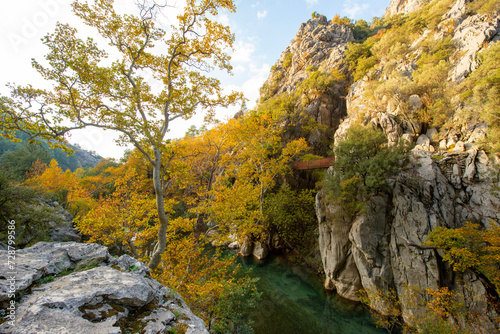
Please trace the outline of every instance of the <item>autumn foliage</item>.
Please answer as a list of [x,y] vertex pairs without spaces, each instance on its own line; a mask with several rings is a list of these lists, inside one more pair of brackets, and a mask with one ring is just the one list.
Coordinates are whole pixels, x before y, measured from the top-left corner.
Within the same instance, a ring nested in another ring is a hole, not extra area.
[[454,270],[462,272],[467,269],[471,269],[486,276],[490,282],[494,284],[498,295],[500,291],[500,226],[494,223],[488,228],[480,228],[480,225],[476,223],[466,222],[465,226],[455,229],[451,229],[438,227],[429,234],[428,244],[444,250],[445,254],[443,260],[447,261],[452,265]]

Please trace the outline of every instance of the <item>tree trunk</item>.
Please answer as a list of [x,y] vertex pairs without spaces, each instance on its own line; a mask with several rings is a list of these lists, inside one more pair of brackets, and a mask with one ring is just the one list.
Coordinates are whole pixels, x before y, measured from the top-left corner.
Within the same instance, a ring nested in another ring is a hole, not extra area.
[[193,232],[196,242],[198,242],[199,238],[202,233],[206,232],[206,226],[204,221],[205,217],[205,214],[203,213],[199,213],[197,216],[196,224],[195,224]]
[[129,245],[130,251],[131,251],[134,258],[139,259],[139,255],[138,254],[135,246],[132,240],[131,239],[127,239],[127,244]]
[[161,256],[165,249],[166,245],[166,233],[168,225],[168,219],[165,213],[164,202],[163,189],[161,177],[161,153],[159,149],[155,148],[154,153],[155,160],[153,166],[153,182],[156,198],[156,204],[159,220],[158,241],[157,248],[156,246],[152,255],[148,266],[152,271],[157,268],[161,260]]

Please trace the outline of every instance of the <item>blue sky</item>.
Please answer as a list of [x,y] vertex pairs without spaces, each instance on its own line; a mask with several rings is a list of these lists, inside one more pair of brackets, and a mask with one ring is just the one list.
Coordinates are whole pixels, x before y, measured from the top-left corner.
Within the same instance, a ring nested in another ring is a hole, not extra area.
[[[253,108],[258,97],[258,90],[268,75],[271,67],[279,58],[281,53],[290,43],[302,23],[311,18],[311,14],[315,11],[332,19],[336,14],[354,19],[363,19],[370,21],[374,16],[381,17],[390,1],[358,0],[341,1],[337,0],[236,0],[237,13],[221,13],[218,18],[222,22],[230,26],[236,38],[232,64],[234,68],[233,77],[219,76],[224,85],[229,89],[243,91],[249,101],[248,106]],[[70,23],[75,26],[85,35],[94,34],[86,30],[72,14],[69,6],[70,0],[23,0],[21,1],[0,1],[0,86],[0,94],[9,94],[3,84],[10,82],[43,86],[44,82],[31,67],[31,58],[42,59],[46,51],[40,40],[46,34],[53,31],[56,21]],[[123,148],[118,148],[111,140],[116,136],[109,131],[104,132],[92,129],[75,133],[69,141],[78,143],[84,148],[95,151],[103,156],[118,158],[123,154]],[[170,134],[171,139],[181,137],[190,125],[200,125],[201,117],[196,117],[190,121],[176,125]],[[134,0],[115,0],[123,8],[134,9]],[[228,110],[220,110],[219,119],[231,117],[238,109],[233,108]],[[167,0],[169,4],[182,5],[183,0]]]
[[252,107],[258,97],[258,89],[254,86],[258,81],[261,85],[267,76],[271,66],[275,64],[298,30],[301,24],[311,18],[311,14],[315,11],[331,19],[338,13],[341,17],[346,16],[354,20],[363,19],[370,22],[373,17],[381,17],[389,3],[389,0],[381,1],[369,0],[365,1],[351,0],[346,1],[329,0],[236,0],[237,12],[229,15],[225,15],[221,18],[230,26],[236,37],[236,53],[233,57],[234,78],[229,78],[227,82],[243,88],[249,100],[249,106]]

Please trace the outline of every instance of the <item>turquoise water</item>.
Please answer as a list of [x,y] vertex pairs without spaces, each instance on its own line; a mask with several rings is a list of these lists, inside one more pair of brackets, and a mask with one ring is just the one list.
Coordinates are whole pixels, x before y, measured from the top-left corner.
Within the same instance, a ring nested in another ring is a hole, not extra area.
[[252,316],[254,323],[255,334],[365,334],[386,333],[383,329],[376,328],[369,314],[361,305],[344,300],[334,295],[325,292],[319,279],[313,275],[279,257],[272,257],[262,263],[252,259],[241,259],[242,267],[253,268],[251,276],[260,278],[258,285],[259,290],[263,295],[257,311]]

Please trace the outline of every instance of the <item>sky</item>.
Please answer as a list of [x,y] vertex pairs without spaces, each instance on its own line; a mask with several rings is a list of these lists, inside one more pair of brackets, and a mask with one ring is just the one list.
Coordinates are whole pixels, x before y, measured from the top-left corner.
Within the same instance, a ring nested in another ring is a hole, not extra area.
[[[275,64],[297,32],[301,24],[310,19],[313,12],[325,15],[329,20],[337,14],[355,20],[362,19],[369,21],[374,17],[381,17],[391,0],[358,0],[235,0],[237,8],[236,13],[221,12],[218,17],[219,21],[230,27],[235,36],[235,49],[232,55],[233,75],[229,76],[219,73],[214,73],[228,90],[242,91],[248,100],[247,106],[253,109],[258,98],[259,89],[268,76],[271,66]],[[11,83],[23,85],[30,84],[36,87],[46,87],[46,83],[31,66],[31,58],[42,60],[47,51],[41,42],[41,38],[54,30],[56,22],[68,23],[75,27],[84,36],[95,36],[95,32],[88,29],[71,13],[70,0],[35,0],[7,1],[0,1],[0,94],[8,95],[9,91],[5,85]],[[76,143],[88,150],[96,152],[104,157],[119,159],[126,148],[117,146],[113,140],[117,135],[109,131],[87,129],[73,133],[69,139],[70,143]],[[181,138],[190,125],[201,126],[202,115],[199,115],[188,121],[178,119],[168,134],[169,138]],[[135,10],[135,0],[115,0],[122,12],[130,12]],[[218,111],[218,118],[224,120],[238,111],[239,107]],[[164,19],[174,24],[175,9],[170,9]],[[182,0],[167,0],[169,5],[181,6]]]

